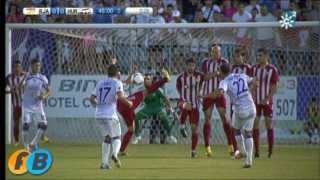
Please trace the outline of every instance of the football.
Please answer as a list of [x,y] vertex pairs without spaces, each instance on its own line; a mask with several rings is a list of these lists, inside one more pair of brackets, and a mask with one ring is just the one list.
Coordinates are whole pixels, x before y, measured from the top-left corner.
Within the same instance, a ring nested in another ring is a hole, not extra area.
[[134,74],[132,78],[133,78],[133,82],[136,84],[139,84],[144,82],[144,78],[142,74],[138,72]]

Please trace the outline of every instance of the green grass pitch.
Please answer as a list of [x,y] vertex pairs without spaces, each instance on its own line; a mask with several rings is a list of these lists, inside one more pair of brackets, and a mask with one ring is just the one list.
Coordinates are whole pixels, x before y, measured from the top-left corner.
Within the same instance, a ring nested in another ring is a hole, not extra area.
[[[53,156],[54,162],[51,168],[46,174],[39,176],[35,176],[27,174],[16,176],[11,174],[7,167],[6,174],[7,179],[20,179],[27,180],[48,179],[52,180],[67,179],[167,179],[236,179],[300,179],[320,179],[320,146],[293,146],[276,145],[272,159],[267,159],[267,150],[265,146],[261,147],[260,159],[255,159],[253,167],[249,169],[242,169],[243,160],[232,160],[228,154],[226,146],[222,145],[214,146],[213,150],[214,156],[210,158],[205,157],[203,144],[198,146],[198,158],[194,159],[190,159],[190,145],[129,145],[129,156],[120,158],[123,166],[118,170],[115,166],[110,170],[100,170],[100,144],[51,144],[43,144],[42,148],[49,150]],[[6,159],[8,160],[10,154],[21,147],[15,147],[11,145],[6,147]]]

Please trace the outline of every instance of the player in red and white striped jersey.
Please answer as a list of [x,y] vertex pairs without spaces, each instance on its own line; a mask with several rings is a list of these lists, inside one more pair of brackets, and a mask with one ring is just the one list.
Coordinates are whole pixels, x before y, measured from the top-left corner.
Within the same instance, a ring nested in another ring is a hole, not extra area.
[[268,142],[268,157],[270,158],[273,150],[274,136],[272,121],[272,113],[273,115],[272,103],[273,97],[277,90],[277,84],[279,80],[279,74],[277,69],[274,65],[270,64],[269,56],[268,51],[264,48],[260,48],[258,51],[257,60],[258,64],[257,64],[252,67],[253,75],[259,81],[259,85],[256,89],[255,96],[255,100],[257,111],[257,117],[255,121],[253,133],[254,142],[255,146],[255,157],[259,157],[259,124],[260,118],[262,114],[266,118],[266,122]]
[[195,59],[191,58],[187,60],[187,71],[180,74],[177,79],[176,84],[176,88],[180,96],[179,102],[179,106],[181,111],[180,119],[180,123],[184,126],[188,117],[191,125],[192,135],[191,157],[194,158],[196,157],[196,148],[198,141],[198,133],[197,128],[198,130],[199,116],[199,99],[198,97],[200,93],[201,88],[203,81],[203,74],[196,71],[196,64]]
[[235,64],[233,64],[232,69],[232,73],[243,73],[249,76],[250,77],[252,77],[252,69],[250,64],[246,63],[244,59],[245,57],[245,53],[240,49],[236,49],[234,53],[235,60]]
[[[207,155],[209,158],[212,154],[210,145],[211,127],[211,118],[213,109],[215,105],[219,113],[227,139],[228,145],[228,151],[232,156],[234,152],[233,143],[231,142],[236,141],[235,137],[230,135],[230,123],[227,119],[226,110],[226,100],[224,96],[220,96],[217,98],[213,99],[209,97],[203,99],[203,109],[205,116],[205,121],[203,129],[204,139],[206,150]],[[227,59],[224,59],[221,55],[221,48],[218,44],[213,44],[211,48],[212,58],[214,59],[208,59],[203,62],[202,68],[202,72],[204,72],[204,79],[203,94],[204,96],[218,89],[219,84],[220,80],[219,75],[219,68],[221,64],[225,63],[229,63]]]
[[6,76],[6,93],[11,93],[12,102],[13,126],[14,137],[15,145],[18,145],[19,141],[19,123],[21,118],[22,108],[21,110],[22,94],[23,93],[22,88],[20,88],[21,85],[26,76],[26,74],[23,70],[20,61],[15,61],[13,64],[13,73]]
[[[245,52],[241,49],[239,48],[234,51],[234,58],[235,62],[232,66],[232,73],[238,74],[241,73],[248,75],[250,77],[252,77],[252,70],[250,64],[246,63],[244,59],[245,59]],[[231,122],[232,120],[231,127],[233,123],[234,125],[233,112],[233,108],[234,108],[232,104],[231,103],[231,108],[230,112]],[[237,143],[236,141],[233,141],[233,146],[236,152],[238,150]],[[232,126],[231,136],[235,136],[233,127]]]

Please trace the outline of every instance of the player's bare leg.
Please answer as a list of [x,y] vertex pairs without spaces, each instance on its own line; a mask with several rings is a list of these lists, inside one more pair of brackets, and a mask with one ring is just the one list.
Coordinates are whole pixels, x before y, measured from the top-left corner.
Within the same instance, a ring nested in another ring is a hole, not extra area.
[[203,128],[203,132],[205,145],[206,153],[207,157],[212,157],[212,152],[210,144],[211,132],[211,120],[213,108],[213,106],[210,107],[204,111],[205,117],[205,122]]
[[252,166],[252,162],[253,144],[252,131],[246,131],[245,129],[244,133],[245,141],[246,157],[245,163],[243,167],[246,168],[250,168]]
[[255,158],[259,158],[260,157],[259,148],[260,133],[259,129],[260,123],[260,116],[257,116],[254,122],[253,136],[255,151]]
[[266,117],[265,120],[266,118],[265,123],[267,124],[265,124],[267,129],[267,133],[268,145],[268,158],[271,158],[271,156],[273,152],[274,136],[273,126],[272,119],[271,117]]
[[219,114],[222,121],[224,131],[227,138],[228,147],[228,151],[231,156],[235,155],[234,154],[234,150],[235,150],[233,146],[233,139],[235,142],[235,136],[231,137],[231,127],[229,121],[227,119],[226,113],[226,109],[221,107],[217,108]]
[[191,154],[191,158],[195,158],[197,157],[196,146],[197,148],[198,139],[197,124],[193,123],[191,123],[192,137],[192,142],[191,151],[192,149]]

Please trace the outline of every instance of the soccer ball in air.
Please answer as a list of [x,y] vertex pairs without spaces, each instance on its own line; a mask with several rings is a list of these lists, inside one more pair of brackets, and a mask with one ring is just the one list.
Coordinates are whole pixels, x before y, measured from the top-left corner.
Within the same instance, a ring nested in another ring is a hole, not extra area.
[[139,73],[135,73],[133,76],[133,82],[137,84],[140,84],[144,82],[144,78],[142,74],[138,72]]

